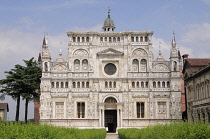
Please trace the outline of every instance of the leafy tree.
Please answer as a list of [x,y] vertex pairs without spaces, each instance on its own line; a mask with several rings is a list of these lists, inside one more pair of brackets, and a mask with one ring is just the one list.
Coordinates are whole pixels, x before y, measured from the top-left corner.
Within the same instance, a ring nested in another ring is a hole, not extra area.
[[23,79],[24,72],[22,71],[24,71],[24,67],[18,64],[14,66],[16,67],[15,68],[10,70],[11,71],[6,71],[4,72],[8,75],[6,75],[6,79],[4,79],[0,80],[0,83],[1,87],[0,92],[4,94],[2,95],[8,95],[10,96],[17,101],[16,108],[16,115],[15,120],[18,121],[19,121],[19,116],[20,102],[20,98],[21,94],[23,91],[24,86]]
[[40,93],[38,91],[40,87],[41,70],[37,63],[34,59],[34,58],[29,59],[31,60],[24,60],[26,66],[24,71],[24,75],[23,79],[25,88],[24,87],[24,92],[22,94],[23,99],[25,99],[25,121],[27,121],[28,109],[28,105],[29,101],[33,100],[35,101],[39,101],[39,95]]
[[41,73],[41,69],[33,58],[29,59],[31,60],[24,60],[26,66],[16,65],[15,64],[15,68],[10,70],[11,71],[5,71],[6,75],[7,73],[6,79],[4,79],[0,80],[0,86],[1,84],[0,92],[3,93],[1,96],[8,95],[12,97],[13,99],[17,100],[16,112],[16,116],[15,120],[18,121],[19,119],[20,98],[21,96],[26,100],[25,105],[25,121],[27,121],[28,107],[28,105],[29,101],[33,100],[37,101],[39,98],[39,93],[35,90],[39,90],[40,81]]

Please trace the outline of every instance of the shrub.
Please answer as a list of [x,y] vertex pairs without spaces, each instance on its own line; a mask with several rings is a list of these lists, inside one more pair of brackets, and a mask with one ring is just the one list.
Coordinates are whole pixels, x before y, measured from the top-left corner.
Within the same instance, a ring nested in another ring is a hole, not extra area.
[[135,128],[127,129],[119,129],[118,132],[120,139],[205,139],[210,138],[210,125],[208,124],[204,124],[200,122],[191,123],[185,122],[178,122],[169,124],[162,125],[150,126],[146,128],[140,129],[133,129]]

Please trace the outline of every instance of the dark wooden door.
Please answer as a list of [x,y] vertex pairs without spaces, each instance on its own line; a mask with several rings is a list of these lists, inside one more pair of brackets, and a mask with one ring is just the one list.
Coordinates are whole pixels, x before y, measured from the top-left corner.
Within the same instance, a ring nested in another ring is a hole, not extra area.
[[117,110],[105,110],[105,127],[108,127],[108,132],[116,132],[117,124]]

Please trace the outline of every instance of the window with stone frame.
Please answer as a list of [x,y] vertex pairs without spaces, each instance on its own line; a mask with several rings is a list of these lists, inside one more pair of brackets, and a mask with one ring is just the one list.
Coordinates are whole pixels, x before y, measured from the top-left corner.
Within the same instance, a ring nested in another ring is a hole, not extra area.
[[159,102],[158,103],[158,118],[163,119],[165,119],[166,118],[167,110],[166,102],[162,101],[161,101]]
[[133,70],[134,72],[138,72],[139,70],[139,63],[138,59],[134,59],[132,64],[133,66]]
[[85,118],[85,102],[77,102],[77,118]]
[[137,118],[145,118],[145,102],[136,102],[136,108]]
[[141,70],[142,72],[146,72],[147,70],[147,63],[146,59],[142,59],[140,63],[141,65],[140,64]]
[[60,118],[64,118],[64,102],[56,102],[55,105],[55,118],[62,119]]

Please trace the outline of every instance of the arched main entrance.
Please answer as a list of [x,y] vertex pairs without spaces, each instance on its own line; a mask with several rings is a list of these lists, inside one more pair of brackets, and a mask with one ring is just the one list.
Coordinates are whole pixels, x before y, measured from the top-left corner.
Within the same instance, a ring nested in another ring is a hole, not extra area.
[[108,128],[108,132],[116,132],[117,124],[117,103],[116,99],[112,97],[109,97],[105,99],[105,112],[104,117],[105,117],[104,119],[105,127]]

